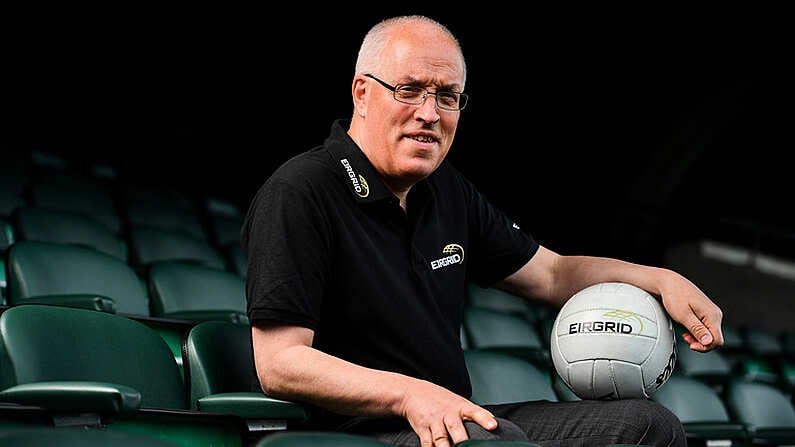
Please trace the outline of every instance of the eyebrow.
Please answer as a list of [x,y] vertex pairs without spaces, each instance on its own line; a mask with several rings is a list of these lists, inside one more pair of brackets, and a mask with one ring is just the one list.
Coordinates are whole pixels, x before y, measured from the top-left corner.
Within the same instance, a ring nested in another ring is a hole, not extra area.
[[[408,76],[406,81],[402,81],[397,83],[396,85],[411,85],[425,87],[427,83],[419,80],[410,76]],[[447,85],[435,86],[438,91],[442,91],[460,93],[463,91],[457,88],[458,84],[445,84]]]

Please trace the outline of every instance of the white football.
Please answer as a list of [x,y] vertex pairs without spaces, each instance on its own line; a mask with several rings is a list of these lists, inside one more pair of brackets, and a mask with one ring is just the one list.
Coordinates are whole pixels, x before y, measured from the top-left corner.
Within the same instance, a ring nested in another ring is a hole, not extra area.
[[676,361],[675,333],[670,318],[658,300],[647,292],[631,284],[614,282],[605,282],[586,287],[572,296],[562,307],[556,317],[551,334],[550,350],[556,372],[580,399],[600,399],[650,398],[667,381],[673,371]]

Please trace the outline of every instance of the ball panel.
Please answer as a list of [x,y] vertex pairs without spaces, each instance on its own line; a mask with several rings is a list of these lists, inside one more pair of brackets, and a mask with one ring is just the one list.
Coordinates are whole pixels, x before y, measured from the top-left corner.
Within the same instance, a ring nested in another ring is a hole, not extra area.
[[641,397],[649,397],[666,382],[674,367],[676,346],[672,322],[659,301],[643,290],[633,285],[621,283],[603,283],[585,288],[570,298],[560,310],[553,325],[550,346],[553,363],[557,372],[575,394],[584,399],[603,399]]
[[618,359],[637,364],[641,364],[647,361],[656,347],[658,340],[646,337],[638,337],[633,335],[611,334],[597,334],[591,333],[558,337],[558,349],[563,361],[572,362],[590,359]]

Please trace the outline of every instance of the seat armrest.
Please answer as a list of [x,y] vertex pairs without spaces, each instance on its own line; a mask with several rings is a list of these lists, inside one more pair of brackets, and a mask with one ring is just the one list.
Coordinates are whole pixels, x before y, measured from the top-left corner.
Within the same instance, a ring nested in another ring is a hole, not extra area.
[[248,419],[268,419],[297,420],[304,421],[308,419],[309,415],[308,409],[299,403],[275,399],[258,392],[236,392],[234,393],[220,393],[211,395],[198,399],[197,406],[199,411],[233,414]]
[[53,381],[49,382],[35,382],[16,385],[0,391],[0,401],[40,407],[53,411],[62,412],[97,413],[107,415],[112,415],[136,411],[140,408],[142,399],[140,392],[130,387],[113,383],[82,381]]
[[115,301],[111,298],[93,294],[62,294],[60,295],[43,295],[26,298],[18,302],[20,304],[36,304],[57,305],[71,307],[82,308],[110,313],[116,313],[116,308]]
[[187,320],[196,322],[209,321],[226,321],[234,323],[247,324],[249,323],[248,319],[245,313],[237,310],[215,310],[200,310],[176,311],[163,314],[161,317],[170,319]]

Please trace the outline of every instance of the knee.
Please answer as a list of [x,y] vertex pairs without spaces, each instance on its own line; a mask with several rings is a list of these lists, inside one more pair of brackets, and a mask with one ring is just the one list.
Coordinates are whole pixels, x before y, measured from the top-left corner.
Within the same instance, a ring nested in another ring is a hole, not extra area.
[[465,420],[464,425],[468,433],[469,439],[478,440],[499,440],[522,441],[528,441],[526,434],[514,423],[505,419],[497,418],[498,426],[495,430],[487,430],[475,422]]
[[642,444],[666,446],[686,446],[686,438],[683,426],[677,416],[664,406],[654,401],[648,400],[630,400],[628,408],[626,408],[626,414],[634,414],[638,425],[638,429],[643,432],[639,441]]

